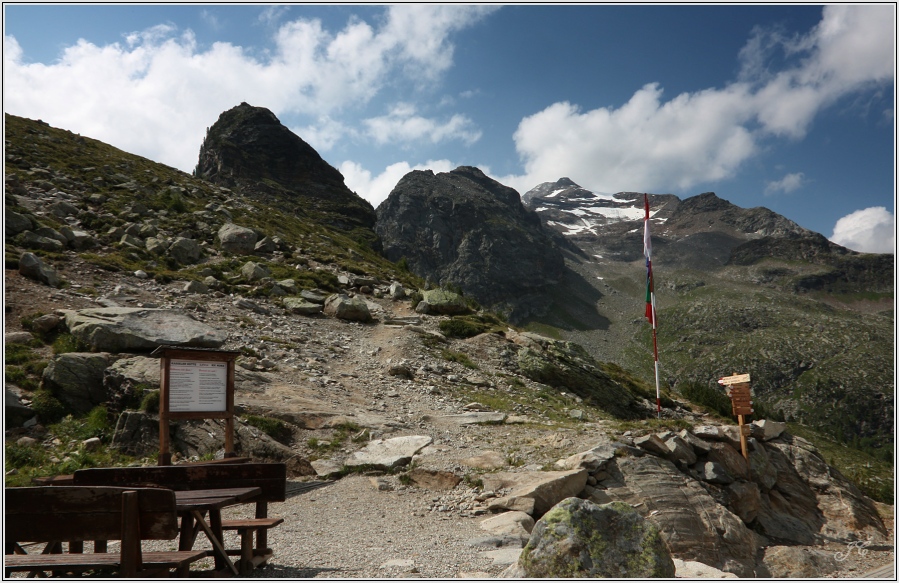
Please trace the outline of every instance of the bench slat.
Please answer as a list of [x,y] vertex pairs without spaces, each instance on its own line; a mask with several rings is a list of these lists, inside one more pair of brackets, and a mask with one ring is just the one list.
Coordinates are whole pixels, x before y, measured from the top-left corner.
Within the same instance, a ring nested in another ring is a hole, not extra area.
[[269,518],[248,519],[236,520],[223,520],[222,523],[223,530],[238,530],[247,529],[272,528],[279,525],[284,522],[284,519],[279,517],[271,517]]

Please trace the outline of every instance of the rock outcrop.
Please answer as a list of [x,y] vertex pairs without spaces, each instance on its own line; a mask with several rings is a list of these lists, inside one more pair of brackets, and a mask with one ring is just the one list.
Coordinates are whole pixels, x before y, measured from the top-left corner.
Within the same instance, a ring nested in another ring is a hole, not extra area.
[[503,312],[516,319],[544,311],[549,303],[545,293],[562,278],[564,268],[561,254],[541,226],[538,217],[524,208],[516,191],[489,178],[476,168],[464,166],[450,172],[435,174],[431,171],[414,171],[404,176],[377,210],[378,221],[376,230],[382,241],[385,255],[394,262],[404,258],[413,272],[438,284],[454,284],[483,305]]
[[212,348],[221,347],[228,334],[190,318],[184,311],[142,308],[122,308],[114,307],[79,310],[65,310],[66,324],[70,332],[94,351],[121,352],[153,350],[161,345]]
[[348,189],[340,172],[328,164],[312,147],[282,124],[270,110],[243,103],[221,114],[215,124],[209,128],[201,148],[195,175],[248,196],[272,200],[276,199],[292,204],[291,213],[318,215],[314,218],[348,231],[358,230],[359,236],[367,233],[370,243],[375,241],[371,229],[376,221],[374,211],[369,203]]

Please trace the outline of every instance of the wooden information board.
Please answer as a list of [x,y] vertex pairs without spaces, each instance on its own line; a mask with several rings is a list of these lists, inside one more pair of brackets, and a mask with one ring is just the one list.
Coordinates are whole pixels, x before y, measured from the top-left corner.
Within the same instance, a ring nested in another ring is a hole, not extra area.
[[225,419],[225,457],[235,457],[234,446],[234,369],[235,361],[240,352],[176,347],[159,347],[151,354],[160,356],[160,402],[159,406],[160,446],[158,465],[171,465],[169,426],[170,419]]

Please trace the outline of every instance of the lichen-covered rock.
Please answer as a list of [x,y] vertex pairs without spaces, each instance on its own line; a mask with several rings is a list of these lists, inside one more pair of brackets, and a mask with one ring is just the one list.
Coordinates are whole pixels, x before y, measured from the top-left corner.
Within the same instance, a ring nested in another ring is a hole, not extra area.
[[58,354],[48,365],[43,372],[42,385],[75,413],[84,413],[107,401],[108,396],[103,383],[105,370],[110,364],[110,355],[103,353],[73,353]]
[[63,310],[68,328],[73,335],[96,351],[120,352],[152,350],[161,345],[170,346],[189,346],[207,348],[218,348],[226,341],[227,333],[216,330],[203,323],[190,318],[187,314],[178,310],[118,307],[114,308],[94,308],[79,310]]
[[231,223],[226,223],[218,230],[218,237],[220,245],[223,251],[237,255],[251,254],[254,250],[257,237],[256,233],[252,229]]
[[548,578],[674,578],[675,566],[658,529],[633,510],[629,505],[617,502],[601,505],[576,498],[567,498],[547,512],[536,524],[517,564],[521,577]]
[[183,237],[176,237],[166,251],[169,256],[180,264],[185,265],[193,264],[199,261],[202,255],[202,251],[200,246],[196,240]]

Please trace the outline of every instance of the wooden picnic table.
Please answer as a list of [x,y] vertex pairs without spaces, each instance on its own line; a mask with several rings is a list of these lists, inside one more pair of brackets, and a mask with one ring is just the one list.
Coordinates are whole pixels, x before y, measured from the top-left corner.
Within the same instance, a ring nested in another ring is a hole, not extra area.
[[[220,570],[226,567],[235,575],[241,574],[229,557],[224,545],[221,511],[223,508],[253,501],[263,490],[259,487],[234,488],[175,491],[176,510],[181,518],[181,525],[179,541],[179,550],[184,551],[192,550],[199,530],[203,530],[213,547],[216,569]],[[208,524],[205,518],[207,512],[209,516]]]

